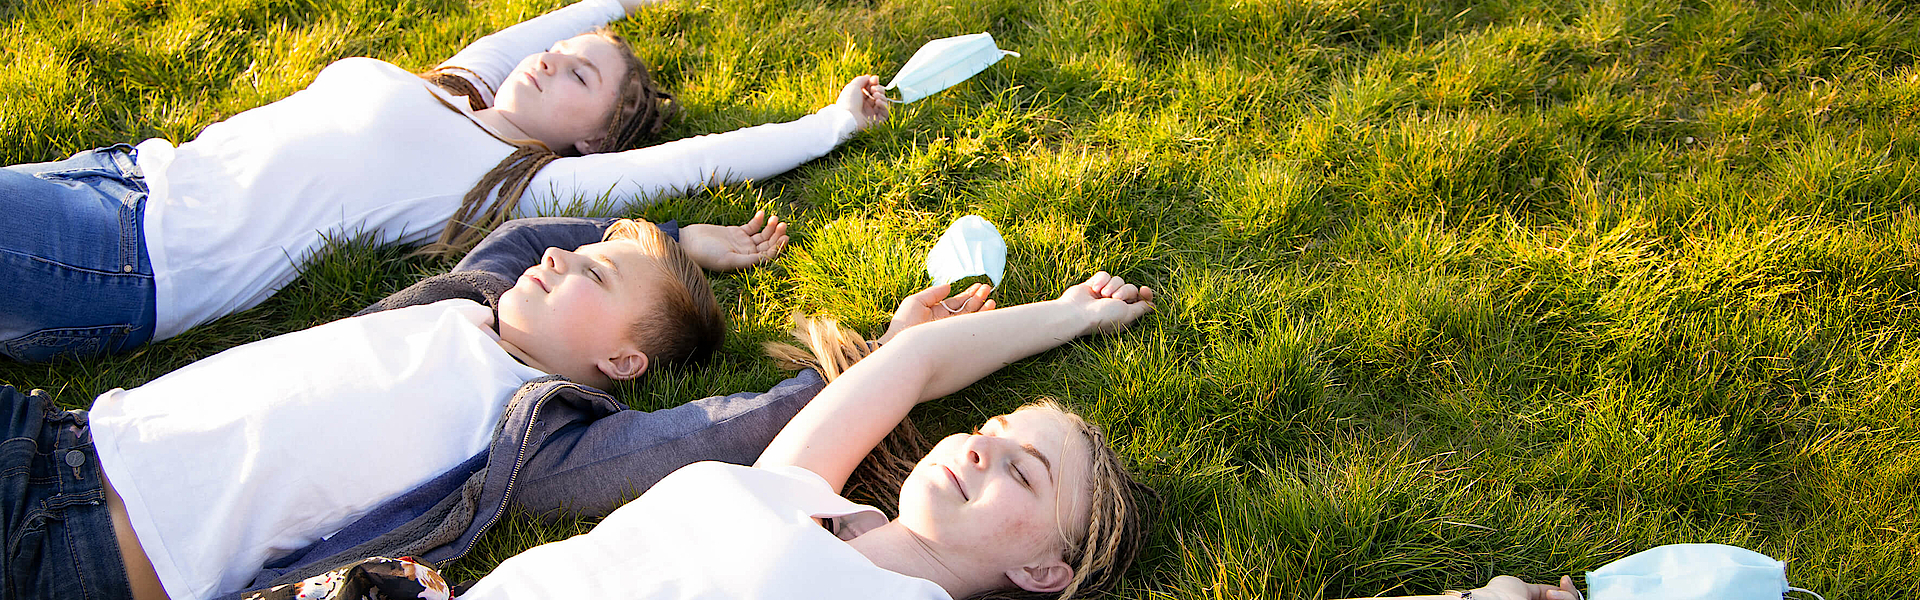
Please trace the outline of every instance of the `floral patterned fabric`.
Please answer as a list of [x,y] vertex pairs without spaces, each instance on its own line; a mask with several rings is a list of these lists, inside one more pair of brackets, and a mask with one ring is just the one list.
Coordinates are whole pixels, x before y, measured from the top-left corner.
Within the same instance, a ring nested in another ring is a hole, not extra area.
[[250,594],[244,600],[449,600],[453,592],[435,568],[410,557],[394,558],[375,557],[361,560],[296,583],[280,585]]

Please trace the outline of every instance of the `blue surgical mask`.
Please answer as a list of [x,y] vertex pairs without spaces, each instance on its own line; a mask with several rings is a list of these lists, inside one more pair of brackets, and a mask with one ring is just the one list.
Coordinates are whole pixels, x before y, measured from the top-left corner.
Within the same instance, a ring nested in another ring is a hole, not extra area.
[[885,87],[890,90],[898,90],[902,97],[896,102],[909,103],[938,92],[964,81],[1000,60],[1005,55],[1020,56],[1017,52],[999,50],[989,33],[980,33],[939,39],[926,43],[917,51]]
[[977,215],[967,215],[955,221],[947,230],[929,253],[927,259],[927,270],[934,284],[950,283],[970,276],[981,275],[987,276],[994,286],[998,286],[1002,278],[1008,250],[997,229],[992,223]]
[[1588,597],[1592,600],[1782,600],[1789,591],[1813,592],[1790,587],[1786,578],[1784,563],[1754,551],[1722,544],[1672,544],[1653,548],[1615,561],[1587,574]]

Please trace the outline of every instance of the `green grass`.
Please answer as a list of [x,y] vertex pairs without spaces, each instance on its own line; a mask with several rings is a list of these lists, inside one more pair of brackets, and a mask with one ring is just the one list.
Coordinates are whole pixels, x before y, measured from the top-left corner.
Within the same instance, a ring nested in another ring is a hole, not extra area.
[[[1831,598],[1900,597],[1920,589],[1920,214],[1920,135],[1920,9],[1908,2],[1464,0],[679,0],[618,25],[688,108],[673,137],[796,117],[829,101],[840,83],[862,72],[892,73],[925,39],[986,30],[1020,53],[959,87],[910,106],[830,156],[777,178],[650,206],[637,215],[695,221],[736,220],[768,207],[798,225],[790,253],[771,267],[716,280],[737,331],[719,362],[705,371],[658,373],[619,392],[640,409],[770,385],[782,377],[756,351],[796,308],[878,329],[896,300],[925,282],[918,259],[952,218],[978,213],[997,223],[1013,249],[1002,303],[1040,300],[1100,267],[1163,290],[1159,311],[1125,334],[1072,343],[921,409],[923,425],[954,428],[1043,395],[1082,406],[1167,501],[1150,550],[1123,596],[1166,598],[1327,598],[1473,587],[1497,572],[1547,580],[1666,542],[1737,543],[1787,561],[1790,578]],[[329,61],[362,54],[424,69],[480,34],[551,9],[557,1],[245,0],[27,0],[0,8],[0,162],[31,162],[156,135],[184,141],[209,123],[299,90]],[[336,319],[446,264],[407,258],[403,250],[348,243],[266,304],[125,357],[44,366],[0,365],[0,383],[50,389],[70,407],[238,344]],[[542,525],[523,515],[494,531],[453,573],[475,577],[509,554],[589,524]]]

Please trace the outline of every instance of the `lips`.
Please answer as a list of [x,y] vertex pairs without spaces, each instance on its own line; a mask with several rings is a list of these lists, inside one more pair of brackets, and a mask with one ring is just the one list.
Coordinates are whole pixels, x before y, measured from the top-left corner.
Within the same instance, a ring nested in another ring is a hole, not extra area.
[[543,92],[544,90],[532,73],[529,72],[525,74],[526,79],[535,87],[537,91]]
[[957,476],[950,468],[943,465],[941,467],[948,476],[962,497],[964,501],[970,501],[970,498]]
[[544,293],[550,293],[550,287],[540,278],[535,269],[531,268],[523,274],[522,277],[532,282]]

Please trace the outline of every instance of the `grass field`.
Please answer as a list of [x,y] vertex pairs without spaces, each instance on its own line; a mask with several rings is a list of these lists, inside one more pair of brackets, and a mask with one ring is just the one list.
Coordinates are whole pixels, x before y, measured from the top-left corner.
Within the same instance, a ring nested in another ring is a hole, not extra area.
[[[696,372],[661,372],[618,392],[638,409],[769,386],[783,377],[757,351],[797,308],[877,330],[897,299],[925,284],[918,258],[954,217],[979,213],[998,224],[1013,248],[1002,303],[1041,300],[1101,267],[1163,290],[1159,310],[1124,334],[1085,340],[1011,367],[954,397],[923,406],[922,426],[953,429],[1042,395],[1066,399],[1103,425],[1167,504],[1126,598],[1334,598],[1473,587],[1502,572],[1539,580],[1587,570],[1660,543],[1721,541],[1787,560],[1790,579],[1831,599],[1905,597],[1920,588],[1920,172],[1919,6],[1912,3],[1606,0],[675,0],[617,25],[687,107],[674,138],[795,117],[830,101],[841,82],[866,71],[888,76],[926,39],[987,30],[1020,53],[956,89],[897,110],[891,122],[782,177],[649,206],[636,215],[695,222],[735,221],[765,207],[797,223],[791,250],[771,267],[715,280],[736,330],[718,364]],[[0,7],[0,162],[50,161],[87,148],[160,136],[183,142],[211,122],[298,91],[329,61],[361,54],[424,70],[477,36],[554,8],[556,0],[13,0]],[[346,243],[268,303],[128,356],[47,366],[0,365],[0,383],[48,389],[71,407],[235,345],[335,319],[449,264],[408,257],[405,249]],[[512,553],[592,524],[543,525],[524,514],[498,527],[452,571],[473,578]]]

